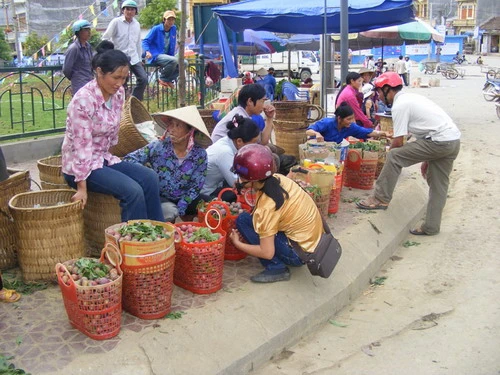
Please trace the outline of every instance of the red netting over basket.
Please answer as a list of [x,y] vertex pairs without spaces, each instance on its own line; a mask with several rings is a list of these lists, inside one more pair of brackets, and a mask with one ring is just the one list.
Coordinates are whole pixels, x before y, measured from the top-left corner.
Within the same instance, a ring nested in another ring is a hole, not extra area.
[[[211,208],[223,207],[226,213],[221,222],[221,228],[227,233],[231,233],[231,231],[237,227],[235,222],[239,214],[231,214],[231,209],[226,202],[218,200],[219,201],[213,201],[208,204],[204,210],[198,210],[198,219],[200,223],[204,223],[207,219],[207,224],[211,227],[216,227],[219,221],[215,213],[206,218],[206,212]],[[246,253],[236,248],[228,236],[226,237],[225,252],[225,260],[240,260],[247,257]],[[247,212],[251,212],[252,208],[248,205],[244,203],[238,202],[241,209]],[[240,240],[244,241],[243,237],[240,236]]]
[[161,263],[149,266],[139,267],[123,266],[123,308],[129,313],[142,319],[158,319],[168,314],[171,308],[171,298],[173,290],[173,284],[175,253],[172,248],[171,254],[167,259]]
[[[106,241],[119,247],[124,260],[121,267],[123,271],[123,307],[129,313],[142,319],[158,319],[168,314],[171,308],[171,299],[173,288],[173,279],[175,255],[174,236],[175,228],[173,224],[149,220],[132,220],[127,222],[114,225],[106,229]],[[116,230],[125,224],[144,223],[146,222],[163,227],[164,233],[169,234],[169,237],[150,242],[128,241],[121,239],[117,241],[111,234],[111,229]]]
[[[174,284],[185,289],[198,294],[209,294],[218,291],[222,286],[222,282],[224,262],[224,251],[226,239],[226,232],[219,227],[211,232],[220,234],[219,239],[215,241],[202,243],[188,243],[183,237],[179,242],[175,244],[176,250],[176,258],[174,274]],[[194,222],[174,224],[179,228],[185,225],[190,225],[197,229],[204,226],[203,224]]]
[[358,150],[349,150],[344,173],[344,185],[347,187],[368,190],[372,189],[376,174],[378,159],[378,154],[373,152],[368,153],[366,152],[362,153],[369,155],[371,159],[363,158]]
[[328,211],[329,214],[334,214],[338,212],[339,205],[340,201],[340,197],[342,188],[342,175],[339,175],[335,176],[335,183],[332,189],[329,202]]
[[[115,336],[119,333],[121,326],[122,298],[122,272],[119,266],[120,261],[116,266],[119,276],[116,280],[110,282],[103,285],[89,286],[80,286],[76,284],[70,276],[66,284],[63,280],[63,275],[70,275],[66,267],[70,261],[56,264],[56,271],[59,285],[61,290],[66,311],[71,325],[94,340],[101,340],[110,338]],[[101,257],[101,262],[105,262],[104,259],[106,253],[110,251],[116,252],[111,259],[121,259],[117,251],[109,248],[105,248]]]

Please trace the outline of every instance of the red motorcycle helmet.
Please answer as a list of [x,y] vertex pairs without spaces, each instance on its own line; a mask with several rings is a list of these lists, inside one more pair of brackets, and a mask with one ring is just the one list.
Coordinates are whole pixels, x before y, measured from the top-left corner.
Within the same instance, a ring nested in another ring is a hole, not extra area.
[[386,72],[379,76],[374,82],[374,84],[376,88],[381,88],[387,85],[391,87],[393,87],[402,86],[403,84],[402,78],[397,73],[393,72]]
[[233,171],[242,178],[249,181],[256,181],[263,180],[271,176],[274,171],[274,159],[270,149],[259,144],[248,144],[239,149],[234,158],[233,165]]

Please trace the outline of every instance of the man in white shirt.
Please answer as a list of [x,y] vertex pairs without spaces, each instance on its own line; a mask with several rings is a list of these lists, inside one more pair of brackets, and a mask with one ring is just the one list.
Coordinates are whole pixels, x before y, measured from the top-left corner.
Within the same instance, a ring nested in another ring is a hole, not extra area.
[[133,0],[126,0],[121,4],[122,15],[112,20],[102,37],[103,40],[108,40],[113,43],[115,48],[123,52],[129,57],[131,66],[130,70],[136,77],[136,84],[132,92],[133,96],[142,101],[145,89],[148,83],[148,77],[143,65],[141,58],[142,51],[140,29],[140,23],[134,18],[137,14],[137,3]]
[[[386,162],[376,182],[374,194],[363,201],[357,203],[358,207],[365,209],[387,209],[390,202],[399,176],[403,167],[407,167],[422,161],[421,171],[429,186],[429,198],[426,215],[424,222],[419,228],[411,229],[410,233],[417,235],[434,235],[439,233],[442,214],[446,202],[449,183],[449,176],[453,168],[453,163],[459,153],[461,133],[451,118],[436,104],[422,95],[401,92],[403,83],[398,74],[393,72],[389,72],[381,75],[374,83],[381,99],[388,105],[392,105],[392,113],[394,132],[390,150],[387,154]],[[415,141],[404,144],[403,139],[409,132],[415,137]]]
[[396,62],[395,66],[395,70],[397,74],[401,77],[403,81],[405,86],[408,86],[408,81],[407,83],[406,76],[407,70],[405,61],[403,60],[403,56],[399,56],[399,60]]
[[410,83],[410,76],[411,64],[410,57],[407,55],[406,54],[404,61],[405,59],[406,73],[406,79],[407,87]]

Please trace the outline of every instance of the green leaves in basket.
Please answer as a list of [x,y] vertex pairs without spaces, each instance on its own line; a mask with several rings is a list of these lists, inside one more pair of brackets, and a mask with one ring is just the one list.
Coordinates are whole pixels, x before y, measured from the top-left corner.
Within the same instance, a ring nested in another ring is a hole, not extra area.
[[101,263],[97,260],[89,258],[82,258],[75,261],[75,266],[79,268],[79,273],[83,276],[88,278],[90,280],[95,280],[99,278],[102,278],[107,276],[109,272],[109,268],[105,264]]
[[127,224],[122,226],[118,231],[123,236],[130,235],[133,241],[147,242],[151,242],[163,238],[170,238],[170,235],[164,231],[164,228],[160,225],[154,225],[149,222],[135,222],[137,223]]

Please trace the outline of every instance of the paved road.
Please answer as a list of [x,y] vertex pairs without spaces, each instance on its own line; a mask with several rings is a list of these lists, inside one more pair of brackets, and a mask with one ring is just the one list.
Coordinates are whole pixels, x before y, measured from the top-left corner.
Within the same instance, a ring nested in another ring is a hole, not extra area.
[[[467,77],[450,82],[441,76],[440,88],[412,89],[432,98],[451,114],[463,132],[462,149],[455,166],[441,234],[433,237],[408,236],[407,247],[402,246],[380,271],[379,276],[386,278],[382,285],[369,287],[364,294],[316,332],[285,351],[276,359],[257,371],[255,375],[354,374],[386,375],[390,374],[489,375],[500,374],[500,273],[500,252],[498,246],[500,235],[500,216],[498,208],[498,194],[500,167],[499,135],[500,121],[495,114],[494,104],[485,102],[480,92],[485,79],[477,66],[465,66]],[[500,66],[500,59],[484,58],[492,66]],[[429,77],[422,76],[424,82]]]

